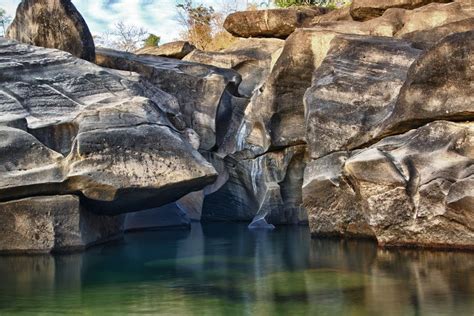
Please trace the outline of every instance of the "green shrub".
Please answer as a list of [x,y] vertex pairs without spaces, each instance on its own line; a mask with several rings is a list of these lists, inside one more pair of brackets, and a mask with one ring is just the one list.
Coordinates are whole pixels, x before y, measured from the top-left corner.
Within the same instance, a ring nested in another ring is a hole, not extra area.
[[144,41],[144,46],[147,47],[155,47],[159,46],[159,43],[161,39],[160,37],[154,34],[149,34],[148,38]]

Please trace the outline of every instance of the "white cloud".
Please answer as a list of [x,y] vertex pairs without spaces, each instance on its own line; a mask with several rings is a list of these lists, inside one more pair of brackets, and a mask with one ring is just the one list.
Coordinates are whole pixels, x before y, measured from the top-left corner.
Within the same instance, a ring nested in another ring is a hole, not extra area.
[[[151,33],[161,36],[163,42],[168,42],[177,39],[181,30],[179,24],[176,20],[176,0],[73,0],[74,4],[81,13],[86,21],[92,33],[98,35],[108,30],[111,30],[117,22],[123,21],[127,24],[134,25],[145,28]],[[248,0],[195,0],[195,2],[213,6],[217,9],[227,6],[238,8],[243,8]],[[18,4],[21,0],[1,0],[0,7],[5,8],[10,15],[14,16]]]

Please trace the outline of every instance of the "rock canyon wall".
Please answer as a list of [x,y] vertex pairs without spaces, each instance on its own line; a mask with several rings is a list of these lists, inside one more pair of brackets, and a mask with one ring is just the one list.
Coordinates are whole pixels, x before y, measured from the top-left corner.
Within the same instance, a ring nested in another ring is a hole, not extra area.
[[[309,224],[313,236],[374,238],[380,246],[414,246],[474,249],[474,54],[474,6],[471,1],[355,0],[351,6],[334,11],[318,8],[248,11],[230,14],[224,25],[230,33],[243,38],[221,52],[201,51],[184,42],[171,43],[158,49],[128,53],[100,48],[95,51],[84,34],[88,27],[69,1],[38,1],[35,5],[23,0],[7,35],[12,40],[0,39],[0,251],[58,251],[83,247],[113,237],[125,230],[188,224],[193,220],[250,222],[250,228],[269,228],[284,224]],[[59,43],[54,28],[37,17],[53,14],[72,28]]]

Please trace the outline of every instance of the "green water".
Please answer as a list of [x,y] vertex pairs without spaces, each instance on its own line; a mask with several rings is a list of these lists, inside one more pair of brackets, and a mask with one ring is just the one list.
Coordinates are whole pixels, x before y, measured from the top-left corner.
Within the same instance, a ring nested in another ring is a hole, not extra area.
[[61,315],[66,314],[95,315],[335,315],[474,315],[474,254],[462,253],[418,251],[379,251],[372,242],[309,239],[308,227],[287,227],[268,232],[253,232],[238,224],[205,224],[193,226],[191,231],[179,230],[167,230],[126,234],[124,240],[92,248],[84,253],[64,256],[0,256],[0,315]]

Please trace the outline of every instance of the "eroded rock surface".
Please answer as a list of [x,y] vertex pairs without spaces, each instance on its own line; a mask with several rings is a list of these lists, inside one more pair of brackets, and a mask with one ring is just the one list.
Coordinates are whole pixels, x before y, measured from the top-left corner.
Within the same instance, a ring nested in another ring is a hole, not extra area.
[[106,49],[98,49],[96,61],[99,66],[122,70],[138,72],[148,79],[153,85],[176,97],[186,126],[195,130],[200,137],[201,149],[211,150],[222,141],[233,112],[233,98],[238,97],[237,88],[241,80],[240,75],[232,70],[155,56],[138,56],[133,54]]
[[222,187],[214,193],[207,195],[204,200],[203,219],[207,220],[230,221],[246,221],[262,219],[271,224],[295,224],[304,223],[308,220],[305,211],[302,207],[301,187],[303,179],[303,172],[305,165],[305,146],[293,146],[280,151],[270,152],[255,158],[243,159],[229,156],[224,159],[225,166],[229,174],[228,179]]
[[312,19],[327,12],[324,8],[313,7],[311,8],[295,8],[263,10],[247,11],[236,12],[229,15],[226,19],[224,25],[226,30],[235,36],[240,37],[263,37],[286,38],[298,28],[308,26]]
[[6,37],[15,40],[28,44],[50,48],[54,48],[69,52],[77,57],[93,62],[95,59],[95,45],[91,34],[85,21],[70,0],[22,0],[17,9],[15,18],[9,27],[6,33]]
[[474,214],[473,203],[474,185],[472,168],[474,160],[473,150],[474,128],[473,123],[456,123],[444,121],[437,121],[398,136],[389,137],[366,149],[347,153],[336,153],[313,161],[305,171],[305,178],[303,188],[303,200],[309,214],[310,225],[313,235],[349,235],[361,237],[375,237],[380,244],[386,246],[409,245],[418,245],[430,247],[474,248]]
[[434,2],[451,2],[451,0],[353,0],[350,9],[351,16],[356,20],[361,21],[365,21],[380,16],[388,9],[393,8],[414,9],[425,5]]
[[236,71],[241,75],[242,80],[238,88],[239,93],[244,96],[249,97],[254,93],[255,89],[259,88],[266,80],[274,63],[277,59],[285,42],[279,39],[250,38],[248,39],[240,39],[229,47],[219,52],[207,52],[199,50],[194,51],[184,58],[184,60],[210,65],[222,68],[228,68]]
[[186,41],[176,41],[161,45],[157,47],[145,47],[138,50],[135,53],[139,55],[152,55],[172,58],[181,59],[197,48],[195,46]]
[[41,48],[0,40],[1,63],[0,110],[0,121],[4,126],[0,128],[0,200],[5,201],[40,195],[81,193],[84,198],[80,201],[94,212],[112,214],[134,211],[167,204],[190,192],[200,189],[213,182],[217,175],[213,167],[185,140],[180,130],[169,121],[169,117],[177,116],[177,102],[168,94],[144,82],[109,71],[60,51]]
[[314,80],[310,89],[306,92],[305,96],[307,139],[312,158],[317,158],[335,151],[357,148],[375,138],[380,131],[380,124],[391,114],[407,75],[408,70],[411,65],[422,52],[414,47],[408,42],[388,38],[350,35],[337,35],[331,42],[329,51],[321,65],[313,74]]
[[76,250],[81,250],[93,244],[111,239],[120,236],[123,230],[123,215],[113,217],[97,215],[86,210],[80,204],[79,197],[71,195],[63,195],[61,196],[48,196],[34,197],[0,203],[0,252],[56,252]]
[[341,35],[332,40],[330,51],[321,66],[315,71],[313,85],[305,94],[307,138],[312,157],[317,158],[335,151],[350,150],[369,144],[390,134],[399,134],[428,122],[439,119],[460,120],[469,120],[473,118],[473,109],[472,80],[473,76],[471,54],[474,31],[450,35],[429,50],[423,53],[408,42],[394,39],[347,35]]

